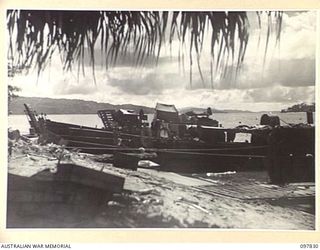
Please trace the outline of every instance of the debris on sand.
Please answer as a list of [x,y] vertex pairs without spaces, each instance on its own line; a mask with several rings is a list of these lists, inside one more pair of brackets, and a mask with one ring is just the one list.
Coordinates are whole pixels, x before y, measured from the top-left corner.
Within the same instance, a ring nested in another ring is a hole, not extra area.
[[[146,168],[134,170],[114,167],[112,155],[102,155],[98,156],[74,151],[70,151],[59,145],[53,144],[40,145],[33,141],[26,141],[12,136],[15,140],[10,140],[11,154],[9,158],[8,173],[27,177],[32,176],[46,169],[56,168],[57,164],[73,164],[96,170],[99,174],[104,173],[119,176],[125,179],[123,190],[112,194],[107,202],[103,203],[95,213],[86,213],[85,207],[81,213],[75,213],[69,210],[62,210],[65,220],[57,220],[53,215],[49,218],[47,212],[40,208],[33,211],[36,215],[14,214],[12,219],[27,227],[56,227],[117,228],[190,228],[194,227],[209,228],[265,229],[315,230],[315,214],[289,201],[279,199],[290,195],[294,197],[307,197],[312,204],[315,192],[314,184],[278,186],[269,186],[267,172],[241,172],[209,175],[183,175]],[[271,198],[279,202],[272,203]]]

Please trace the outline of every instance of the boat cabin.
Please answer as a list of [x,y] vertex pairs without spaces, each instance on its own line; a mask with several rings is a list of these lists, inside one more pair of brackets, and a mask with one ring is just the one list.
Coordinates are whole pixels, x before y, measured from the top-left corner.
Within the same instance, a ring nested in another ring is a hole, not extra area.
[[135,130],[139,129],[144,124],[147,119],[147,118],[146,114],[145,116],[142,109],[138,114],[137,112],[133,110],[120,109],[116,111],[114,110],[99,110],[97,115],[101,118],[104,125],[106,129],[110,130],[117,129],[128,132],[137,132],[133,130]]
[[160,120],[166,122],[179,123],[179,115],[178,111],[174,105],[164,104],[158,103],[156,104],[154,120]]

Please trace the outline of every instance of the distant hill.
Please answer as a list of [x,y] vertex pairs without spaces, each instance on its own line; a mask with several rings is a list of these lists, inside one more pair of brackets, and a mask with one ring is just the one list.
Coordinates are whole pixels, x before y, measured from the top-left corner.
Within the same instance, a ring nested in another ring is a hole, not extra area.
[[288,109],[283,109],[282,108],[281,113],[292,112],[305,112],[309,111],[311,112],[315,112],[315,103],[309,104],[303,103],[299,103],[301,104],[296,104],[292,106],[287,108]]
[[30,105],[37,113],[54,114],[96,114],[98,110],[105,109],[130,109],[139,112],[140,109],[144,109],[144,113],[154,113],[154,109],[149,107],[135,105],[131,104],[115,105],[108,103],[100,103],[93,101],[87,101],[75,99],[54,99],[50,98],[30,97],[18,97],[14,98],[10,104],[9,109],[12,114],[24,114],[24,108],[23,104],[26,103]]
[[[93,101],[87,101],[76,99],[59,99],[36,97],[20,97],[22,96],[12,99],[9,108],[12,114],[24,114],[24,108],[23,104],[26,103],[30,105],[37,113],[54,114],[96,114],[98,110],[105,109],[127,109],[134,110],[138,112],[142,109],[144,110],[144,113],[154,113],[154,107],[149,107],[130,104],[115,105],[108,103],[101,103]],[[191,110],[198,113],[207,112],[207,108],[188,107],[186,108],[179,109],[179,113],[185,113]],[[233,110],[219,110],[212,108],[212,113],[246,113],[251,111]]]

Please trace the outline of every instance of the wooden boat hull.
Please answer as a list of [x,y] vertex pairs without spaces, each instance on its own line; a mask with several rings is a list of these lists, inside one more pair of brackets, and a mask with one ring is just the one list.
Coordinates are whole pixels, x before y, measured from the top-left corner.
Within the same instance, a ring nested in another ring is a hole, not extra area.
[[[215,143],[211,142],[197,141],[190,139],[168,140],[162,140],[150,137],[142,137],[138,135],[119,133],[96,128],[84,127],[72,124],[60,123],[47,120],[45,125],[48,139],[49,141],[65,145],[67,149],[75,149],[83,152],[95,154],[100,154],[120,152],[137,152],[139,147],[145,147],[145,143],[149,145],[145,150],[158,153],[158,156],[154,161],[161,165],[161,170],[189,172],[224,171],[241,169],[242,170],[250,169],[252,167],[257,170],[263,168],[263,157],[267,155],[267,146],[253,145],[249,143],[241,143],[225,142]],[[121,141],[121,146],[118,145],[120,139]]]
[[81,126],[73,124],[63,123],[46,120],[42,124],[43,129],[42,130],[43,140],[48,142],[52,142],[58,144],[64,144],[67,148],[72,149],[78,149],[84,152],[97,154],[112,153],[114,148],[120,145],[133,148],[142,146],[141,143],[140,135],[133,135],[121,133],[110,131],[104,129]]
[[[185,149],[196,148],[196,149],[227,148],[237,148],[246,147],[251,144],[246,143],[220,142],[217,143],[213,142],[196,141],[191,139],[187,139],[169,140],[170,139],[163,140],[149,136],[109,131],[107,130],[96,128],[81,126],[72,124],[60,123],[47,120],[45,125],[46,129],[51,135],[55,135],[63,139],[67,142],[78,142],[82,145],[86,142],[90,145],[102,146],[103,145],[117,145],[120,139],[124,146],[133,147],[139,147],[144,146],[143,138],[151,148]],[[48,139],[57,141],[57,139],[52,137]]]
[[159,151],[157,159],[154,161],[159,164],[161,170],[174,172],[195,173],[221,172],[230,171],[239,171],[260,170],[264,170],[264,162],[265,156],[261,155],[252,155],[240,154],[220,153],[210,153],[190,151],[181,152],[177,151]]
[[[143,147],[148,151],[157,152],[158,160],[163,170],[178,171],[205,171],[209,170],[216,171],[255,169],[261,169],[266,164],[272,182],[280,183],[293,180],[302,180],[303,171],[307,171],[308,180],[314,180],[315,156],[315,126],[301,124],[284,127],[280,126],[271,127],[271,125],[255,129],[245,126],[230,129],[208,126],[192,126],[189,135],[185,137],[186,127],[176,134],[181,138],[161,140],[153,133],[153,137],[144,134],[142,129],[140,134],[131,134],[111,131],[107,130],[51,121],[42,118],[38,120],[36,126],[40,132],[40,136],[46,141],[65,145],[69,149],[75,149],[85,152],[96,154],[137,151],[139,147]],[[251,134],[251,139],[242,143],[235,139],[238,133]],[[287,178],[293,173],[293,177]],[[291,170],[288,166],[293,166]]]

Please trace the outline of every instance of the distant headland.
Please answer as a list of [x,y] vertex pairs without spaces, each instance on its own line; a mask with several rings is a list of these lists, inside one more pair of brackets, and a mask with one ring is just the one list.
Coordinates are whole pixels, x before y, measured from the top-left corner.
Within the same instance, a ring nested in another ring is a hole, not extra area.
[[281,113],[294,112],[315,112],[315,103],[309,104],[303,103],[299,103],[301,104],[296,104],[292,106],[287,108],[288,109],[283,109],[282,108]]
[[[24,114],[24,108],[23,104],[26,103],[39,113],[52,114],[96,114],[98,110],[109,109],[127,109],[134,110],[138,112],[142,109],[144,110],[144,113],[154,113],[154,107],[140,106],[142,105],[126,104],[116,105],[108,103],[103,103],[92,101],[88,101],[77,99],[59,99],[40,97],[26,97],[20,96],[11,100],[9,107],[10,114]],[[250,113],[251,111],[246,110],[224,109],[216,109],[211,107],[213,113]],[[191,107],[187,107],[179,109],[178,107],[179,112],[184,113],[192,110],[196,112],[206,112],[207,108]]]

